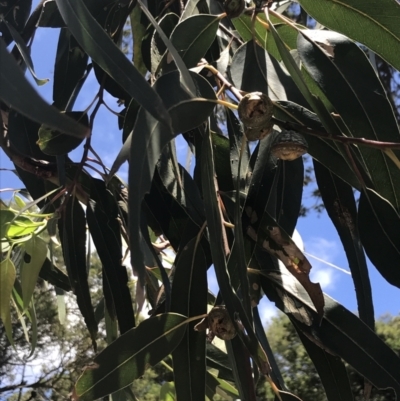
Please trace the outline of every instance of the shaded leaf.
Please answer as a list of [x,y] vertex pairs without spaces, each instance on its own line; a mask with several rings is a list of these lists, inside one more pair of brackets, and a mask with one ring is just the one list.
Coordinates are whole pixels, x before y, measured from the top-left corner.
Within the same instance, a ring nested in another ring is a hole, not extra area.
[[[171,115],[173,132],[172,132],[149,115],[142,109],[139,113],[131,139],[129,174],[129,181],[130,195],[129,200],[130,232],[132,264],[142,283],[144,282],[144,267],[142,257],[142,251],[138,248],[140,243],[139,229],[140,225],[140,213],[142,200],[146,192],[150,191],[151,181],[154,173],[154,169],[163,149],[178,133],[187,131],[201,124],[211,113],[214,108],[215,93],[205,79],[191,72],[192,77],[198,86],[198,95],[202,97],[191,98],[180,84],[180,77],[178,72],[172,72],[161,77],[155,84],[155,90],[159,93]],[[129,137],[124,146],[129,144]]]
[[374,329],[374,310],[372,298],[372,294],[367,265],[357,225],[357,210],[352,188],[347,184],[315,160],[314,162],[314,169],[319,190],[326,209],[338,233],[345,250],[355,287],[359,313],[360,317],[370,328]]
[[39,79],[36,75],[34,69],[33,62],[30,56],[30,49],[26,45],[24,40],[18,32],[13,26],[5,20],[3,22],[7,27],[23,59],[29,70],[37,85],[41,86],[47,83],[50,79]]
[[57,109],[47,104],[37,93],[26,79],[21,70],[13,58],[8,52],[3,41],[0,41],[0,58],[2,61],[0,72],[0,98],[6,103],[22,114],[34,121],[45,124],[54,129],[57,129],[66,134],[80,138],[86,137],[89,133],[89,129],[58,112]]
[[45,260],[39,273],[39,277],[53,285],[65,291],[71,291],[71,287],[69,279],[67,275],[51,263],[49,259],[45,259]]
[[400,70],[400,56],[392,50],[400,44],[400,28],[396,17],[400,16],[400,6],[396,1],[390,0],[384,0],[379,3],[380,7],[380,12],[376,12],[376,3],[372,0],[346,0],[340,1],[324,0],[316,2],[312,0],[299,0],[299,2],[310,15],[323,25],[333,30],[343,33],[356,41],[364,44],[378,54],[397,69]]
[[178,314],[168,313],[149,318],[142,322],[139,326],[128,331],[118,338],[95,358],[92,364],[88,366],[77,382],[73,391],[73,400],[90,401],[107,395],[125,387],[141,376],[147,368],[156,364],[173,351],[180,342],[187,328],[185,323],[186,317]]
[[47,255],[47,245],[44,240],[37,236],[34,236],[24,244],[25,251],[24,262],[21,267],[20,276],[22,290],[23,304],[24,309],[28,308],[30,302],[35,288],[38,276]]
[[[73,102],[71,102],[72,96],[77,96],[76,89],[78,84],[83,77],[87,67],[88,59],[88,55],[84,52],[75,39],[71,34],[67,28],[61,28],[59,37],[55,62],[54,71],[53,96],[54,106],[62,110],[66,110],[67,106],[71,107]],[[46,2],[46,5],[52,2]]]
[[[188,242],[186,246],[181,248],[176,257],[175,268],[171,296],[171,311],[183,314],[189,317],[201,315],[207,313],[207,266],[205,257],[200,244],[196,237]],[[172,354],[175,386],[177,397],[184,400],[205,400],[206,363],[206,336],[205,332],[194,331],[194,327],[197,322],[191,322],[181,342],[177,347]]]
[[66,198],[65,208],[59,223],[59,229],[64,258],[71,286],[74,293],[80,310],[83,316],[94,346],[98,327],[96,322],[92,305],[88,281],[88,276],[86,264],[86,219],[81,205],[74,197]]
[[398,228],[400,225],[400,216],[389,202],[374,191],[367,188],[367,192],[362,192],[360,197],[358,213],[358,226],[362,243],[369,258],[384,278],[391,284],[400,288],[400,243],[398,233]]
[[19,34],[23,31],[26,22],[29,16],[32,4],[32,0],[22,0],[18,2],[10,1],[2,2],[0,6],[0,14],[4,20],[4,21],[0,21],[0,31],[2,35],[2,39],[6,44],[7,47],[12,41],[12,36],[6,26],[5,27],[5,21],[12,26]]
[[11,295],[14,284],[16,277],[16,272],[15,267],[12,261],[8,258],[0,261],[0,317],[4,325],[6,332],[7,337],[11,344],[13,344],[12,330],[11,325],[11,320],[10,305]]
[[122,264],[122,258],[123,260],[120,226],[117,206],[111,194],[105,187],[104,182],[94,179],[91,191],[91,197],[97,200],[90,199],[87,205],[87,219],[90,232],[104,270],[109,288],[111,298],[107,297],[107,293],[105,293],[108,309],[111,303],[115,309],[121,335],[135,325],[134,313],[128,283],[128,277],[126,269]]
[[[38,132],[39,139],[37,143],[39,147],[43,153],[53,156],[61,156],[66,154],[70,152],[76,148],[82,143],[83,139],[69,136],[62,133],[62,132],[53,130],[42,124]],[[89,127],[89,119],[87,114],[82,114],[85,112],[75,111],[70,112],[65,112],[66,115],[77,121],[81,124],[85,126]]]
[[159,400],[162,401],[175,401],[176,397],[175,386],[174,382],[165,382],[161,387],[160,391],[160,395]]
[[15,217],[15,213],[9,210],[5,209],[1,209],[0,218],[0,238],[2,239],[6,236],[10,223],[14,218]]
[[319,347],[304,335],[301,330],[296,328],[296,324],[294,324],[298,334],[319,375],[325,391],[328,401],[353,401],[354,399],[346,369],[342,359],[327,352]]
[[[322,31],[310,32],[299,34],[298,41],[298,51],[301,59],[311,76],[318,84],[342,118],[344,122],[354,137],[382,140],[398,141],[400,137],[398,127],[384,89],[371,65],[363,51],[354,43],[345,37],[334,32]],[[381,150],[360,146],[360,151],[376,190],[397,208],[400,206],[400,170],[386,158]]]
[[170,122],[169,116],[161,100],[148,84],[144,78],[126,57],[92,16],[82,0],[56,0],[58,8],[69,29],[77,41],[91,58],[95,62],[100,65],[105,72],[119,84],[148,111],[158,120],[169,126]]
[[173,45],[179,53],[187,67],[189,68],[195,67],[211,45],[215,38],[221,17],[217,16],[204,14],[200,14],[191,16],[180,22],[175,28],[171,35],[171,41]]

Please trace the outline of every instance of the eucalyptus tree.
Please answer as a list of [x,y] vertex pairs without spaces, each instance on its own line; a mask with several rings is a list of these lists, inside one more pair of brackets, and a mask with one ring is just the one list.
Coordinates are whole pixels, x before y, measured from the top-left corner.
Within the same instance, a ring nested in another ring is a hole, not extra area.
[[[290,1],[249,3],[239,0],[197,0],[160,2],[101,0],[51,0],[40,3],[32,13],[30,0],[2,3],[0,53],[1,147],[10,158],[33,201],[17,210],[2,204],[1,320],[12,343],[11,305],[36,330],[32,294],[38,275],[59,288],[71,288],[87,327],[94,351],[101,334],[98,329],[99,316],[104,316],[108,346],[98,354],[76,382],[71,398],[91,401],[112,394],[113,399],[136,399],[129,385],[151,366],[161,361],[174,371],[174,382],[162,387],[160,399],[203,400],[223,391],[224,397],[256,401],[259,384],[267,381],[278,400],[299,399],[287,389],[259,319],[257,304],[264,295],[289,317],[318,372],[329,400],[353,399],[345,367],[348,363],[365,378],[364,388],[391,388],[400,395],[400,358],[375,334],[373,304],[365,253],[387,282],[400,287],[399,261],[400,193],[399,130],[392,106],[371,61],[375,53],[395,69],[399,69],[400,5],[394,0],[380,0],[379,11],[373,0],[298,0],[305,13],[319,22],[313,30],[284,16]],[[358,317],[323,293],[319,284],[310,281],[311,264],[291,238],[301,207],[304,170],[302,156],[306,151],[312,157],[318,186],[325,207],[340,236],[351,269],[358,305]],[[53,105],[40,98],[23,73],[31,74],[38,85],[46,83],[35,75],[29,49],[37,30],[60,28],[53,82]],[[124,140],[112,165],[106,167],[90,141],[97,135],[95,122],[107,92],[124,105],[114,132]],[[89,232],[101,260],[103,303],[93,305],[87,271],[87,236]],[[75,101],[92,70],[99,84],[85,110],[76,110]],[[50,245],[41,234],[47,228],[53,241],[59,237],[67,271],[55,268]],[[174,140],[182,135],[192,156],[195,171],[178,163]],[[120,49],[126,21],[132,26],[133,61]],[[208,291],[207,271],[213,264],[220,290],[214,295]],[[151,306],[150,316],[138,324],[137,313],[146,298]],[[129,262],[137,279],[136,299],[133,303],[127,266]],[[129,162],[128,184],[117,177],[118,170],[125,161]],[[81,146],[82,159],[72,162],[69,152]],[[224,341],[223,351],[209,342],[216,336]],[[129,261],[124,257],[123,247],[129,249]],[[359,192],[359,203],[355,203],[354,190]]]

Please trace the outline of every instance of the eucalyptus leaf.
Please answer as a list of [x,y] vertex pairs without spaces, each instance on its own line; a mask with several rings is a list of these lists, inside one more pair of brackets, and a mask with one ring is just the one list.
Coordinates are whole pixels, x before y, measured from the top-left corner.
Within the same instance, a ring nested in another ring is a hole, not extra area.
[[94,359],[93,363],[87,367],[78,380],[74,388],[72,397],[74,400],[89,401],[100,398],[119,390],[129,385],[136,379],[143,375],[144,371],[160,361],[173,351],[180,342],[187,328],[185,321],[186,317],[178,314],[166,313],[145,320],[136,328],[131,329],[117,339]]

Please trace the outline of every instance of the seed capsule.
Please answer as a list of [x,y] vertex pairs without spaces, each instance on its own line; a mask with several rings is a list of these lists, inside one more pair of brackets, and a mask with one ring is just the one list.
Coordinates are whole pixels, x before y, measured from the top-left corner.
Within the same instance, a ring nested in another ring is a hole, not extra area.
[[271,146],[271,151],[274,156],[280,159],[285,160],[291,161],[296,159],[307,153],[308,145],[303,135],[295,131],[291,130],[284,130],[276,137]]
[[215,336],[226,341],[233,339],[236,335],[236,330],[234,325],[230,317],[228,312],[224,306],[215,306],[209,313],[205,319],[204,319],[193,328],[197,331],[205,331],[207,328],[209,331],[208,336],[211,341]]
[[271,125],[271,120],[273,112],[273,104],[268,96],[260,92],[254,92],[248,94],[244,96],[240,102],[238,107],[238,111],[239,117],[246,128],[258,128],[260,129]]
[[224,10],[229,18],[236,18],[240,16],[244,10],[245,6],[245,0],[225,0],[224,5],[223,3],[224,9]]

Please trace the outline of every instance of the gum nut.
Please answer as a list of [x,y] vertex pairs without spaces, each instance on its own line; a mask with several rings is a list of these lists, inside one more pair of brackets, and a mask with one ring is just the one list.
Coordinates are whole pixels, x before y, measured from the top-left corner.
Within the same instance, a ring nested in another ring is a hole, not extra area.
[[243,124],[247,128],[262,128],[266,126],[270,125],[271,120],[273,112],[273,104],[269,97],[261,92],[254,92],[248,94],[243,97],[238,106],[238,111],[239,117]]
[[271,146],[271,151],[274,156],[280,159],[285,160],[291,161],[296,159],[307,153],[308,145],[303,135],[295,131],[290,130],[288,131],[283,131],[276,137]]
[[260,140],[264,138],[271,133],[273,129],[273,125],[272,124],[261,128],[245,128],[244,133],[248,141],[253,141]]
[[236,335],[236,330],[234,325],[230,317],[228,312],[224,306],[216,306],[208,313],[209,331],[219,338],[225,340],[225,341],[233,339]]
[[236,18],[240,16],[244,10],[245,8],[245,0],[226,0],[224,3],[224,10],[229,18]]

